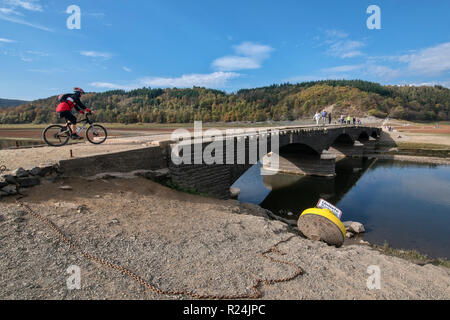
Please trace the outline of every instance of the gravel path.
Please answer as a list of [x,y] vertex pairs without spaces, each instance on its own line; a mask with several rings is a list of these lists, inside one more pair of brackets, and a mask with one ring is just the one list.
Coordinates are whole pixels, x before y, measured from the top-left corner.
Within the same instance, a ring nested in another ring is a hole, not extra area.
[[[339,249],[304,239],[284,223],[266,218],[264,210],[256,206],[180,193],[145,179],[138,178],[85,181],[81,179],[54,182],[44,181],[40,186],[30,189],[23,201],[40,214],[51,219],[63,232],[87,251],[109,261],[126,267],[159,288],[166,290],[188,290],[203,294],[246,294],[257,278],[274,279],[287,277],[295,272],[294,267],[271,262],[259,254],[278,242],[294,235],[293,239],[279,245],[285,256],[270,252],[270,256],[297,264],[304,270],[304,274],[289,282],[262,286],[263,299],[450,299],[450,269],[431,265],[419,266],[401,259],[384,255],[366,246],[347,246]],[[119,272],[94,263],[73,251],[67,244],[60,242],[48,227],[28,214],[10,198],[3,198],[0,202],[0,299],[186,299],[186,296],[168,296],[153,293]],[[67,269],[71,264],[81,267],[81,290],[68,290],[66,286]],[[381,290],[369,290],[366,285],[369,265],[378,265],[381,271]],[[63,184],[70,184],[74,191],[63,191],[58,188]]]

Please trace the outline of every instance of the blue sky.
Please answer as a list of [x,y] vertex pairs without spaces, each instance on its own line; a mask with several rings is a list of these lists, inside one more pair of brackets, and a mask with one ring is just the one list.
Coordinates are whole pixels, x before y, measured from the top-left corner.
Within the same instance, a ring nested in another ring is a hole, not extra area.
[[[203,86],[232,92],[241,89],[286,82],[297,82],[322,79],[361,79],[388,84],[441,84],[450,88],[450,1],[429,0],[425,1],[361,1],[239,0],[156,1],[152,0],[70,0],[0,0],[0,98],[37,99],[69,91],[76,85],[88,91],[104,91],[116,88],[129,89],[140,87],[182,87]],[[366,20],[371,15],[365,12],[369,5],[377,5],[381,10],[381,29],[368,30]],[[81,8],[81,29],[67,29],[66,21],[70,15],[65,11],[72,4]]]

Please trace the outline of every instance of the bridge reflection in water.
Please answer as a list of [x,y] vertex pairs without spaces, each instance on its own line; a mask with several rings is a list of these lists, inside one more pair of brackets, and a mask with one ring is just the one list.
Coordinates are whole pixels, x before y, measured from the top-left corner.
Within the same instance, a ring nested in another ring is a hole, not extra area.
[[270,210],[275,214],[288,220],[296,221],[299,215],[304,209],[315,206],[318,199],[323,197],[343,210],[343,221],[353,220],[363,223],[366,230],[363,239],[374,244],[382,245],[386,242],[394,248],[413,249],[435,258],[440,257],[450,259],[450,198],[450,166],[414,163],[383,159],[374,161],[348,157],[336,162],[336,177],[294,176],[283,175],[261,176],[260,171],[261,166],[253,166],[234,186],[241,189],[240,201],[258,204]]
[[[293,220],[297,218],[304,209],[315,206],[319,198],[323,198],[334,204],[344,197],[347,192],[349,192],[366,171],[376,160],[364,158],[355,158],[347,157],[336,162],[336,177],[322,177],[302,175],[290,175],[286,174],[266,175],[260,175],[261,165],[257,164],[253,167],[232,186],[242,189],[238,200],[258,204],[265,208],[282,217]],[[288,215],[288,211],[294,214]]]

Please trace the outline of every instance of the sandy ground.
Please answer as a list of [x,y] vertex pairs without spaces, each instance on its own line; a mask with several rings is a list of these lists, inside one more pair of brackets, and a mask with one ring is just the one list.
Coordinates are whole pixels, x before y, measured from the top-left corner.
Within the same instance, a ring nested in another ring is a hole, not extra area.
[[440,145],[448,147],[450,146],[450,125],[442,125],[442,124],[437,127],[433,124],[425,125],[411,125],[407,126],[400,121],[393,120],[386,125],[390,125],[395,131],[389,133],[395,142],[404,142],[426,144],[433,144]]
[[446,147],[450,147],[450,134],[441,134],[425,133],[403,132],[398,133],[397,131],[392,134],[393,139],[397,142],[408,142],[412,143],[431,144],[441,145]]
[[[384,255],[366,246],[346,246],[339,249],[305,239],[284,223],[267,219],[264,210],[256,206],[241,204],[234,200],[223,201],[177,192],[145,179],[131,179],[48,181],[28,191],[29,195],[22,200],[36,212],[51,219],[60,229],[83,249],[102,258],[127,268],[153,285],[164,290],[187,290],[202,294],[247,294],[256,279],[275,279],[288,277],[296,271],[292,266],[276,263],[264,258],[259,254],[282,240],[295,236],[278,247],[285,255],[273,251],[269,256],[298,265],[304,273],[291,281],[270,285],[262,284],[261,291],[265,299],[450,299],[450,269],[431,265],[420,266],[398,258]],[[185,299],[185,296],[170,296],[153,293],[121,273],[93,262],[78,254],[58,239],[51,229],[29,214],[11,198],[3,198],[0,203],[0,299]],[[81,290],[67,290],[67,268],[72,265],[81,267]],[[381,289],[369,290],[366,285],[368,277],[367,268],[372,265],[380,266],[381,274]],[[61,184],[73,186],[73,191],[64,191],[57,189]]]

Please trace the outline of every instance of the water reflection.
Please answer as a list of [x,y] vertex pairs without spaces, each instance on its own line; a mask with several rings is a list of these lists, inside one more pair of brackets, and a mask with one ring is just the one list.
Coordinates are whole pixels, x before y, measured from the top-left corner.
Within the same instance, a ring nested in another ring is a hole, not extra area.
[[[336,172],[337,174],[335,178],[329,178],[309,176],[291,176],[287,175],[263,176],[263,182],[265,185],[272,186],[272,192],[261,202],[261,206],[281,215],[285,215],[287,211],[294,213],[296,217],[305,209],[315,206],[319,198],[323,198],[332,203],[337,203],[355,184],[365,171],[375,160],[369,160],[346,158],[336,163]],[[282,202],[283,208],[279,207]]]
[[391,245],[398,248],[415,249],[434,257],[450,257],[450,166],[419,164],[388,160],[368,160],[346,158],[336,163],[336,178],[280,175],[260,176],[260,165],[255,165],[233,185],[241,189],[240,201],[256,203],[285,218],[296,219],[304,209],[315,206],[319,198],[326,199],[343,210],[343,220],[352,220],[362,222],[366,227],[365,240],[382,245],[386,241]]

